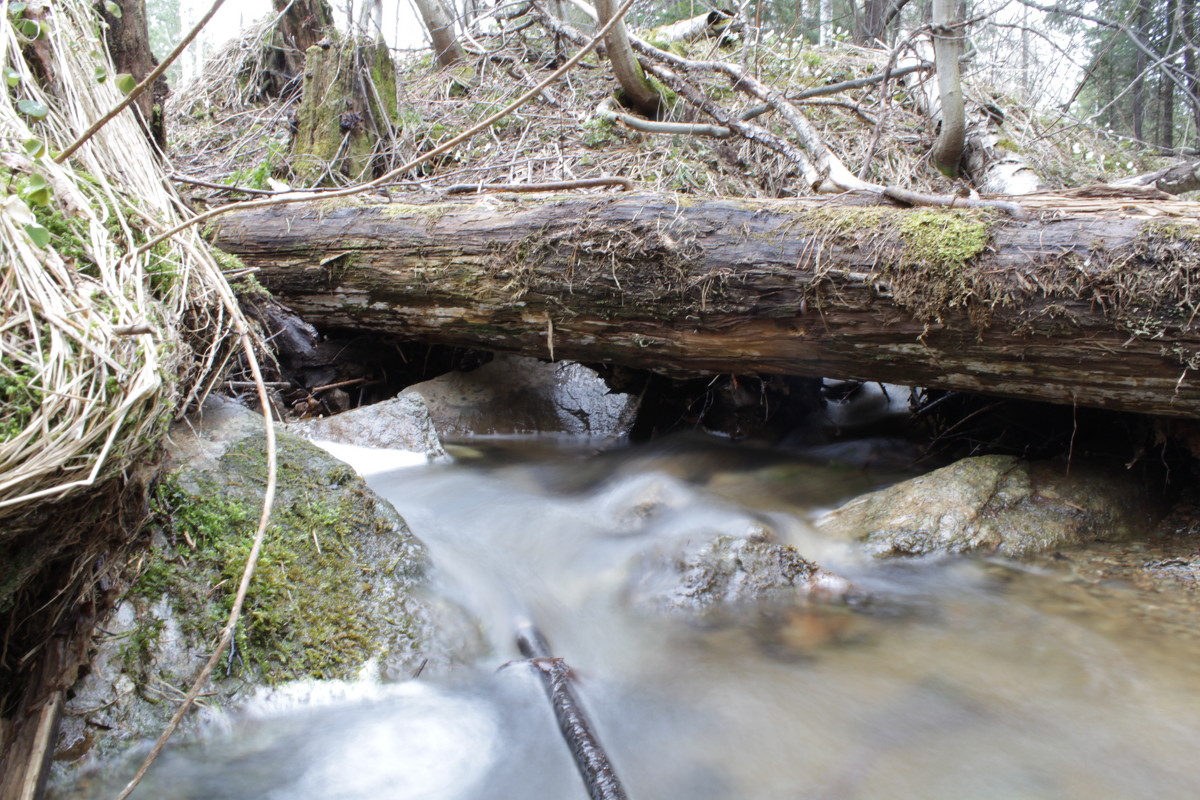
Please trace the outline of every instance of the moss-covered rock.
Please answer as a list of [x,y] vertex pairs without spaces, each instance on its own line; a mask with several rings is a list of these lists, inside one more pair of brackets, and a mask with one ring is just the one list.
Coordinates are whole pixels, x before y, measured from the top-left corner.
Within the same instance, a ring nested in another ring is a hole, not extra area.
[[947,467],[852,500],[817,520],[822,533],[863,542],[875,556],[905,556],[978,551],[1017,556],[1094,540],[1118,541],[1145,531],[1151,520],[1141,487],[1129,475],[1116,475],[1077,464],[1071,467],[1049,462],[1032,463],[1010,456],[984,456],[963,459]]
[[[372,493],[353,470],[307,442],[280,430],[277,437],[279,481],[272,519],[230,653],[214,677],[205,701],[211,706],[230,708],[262,686],[300,679],[351,679],[359,676],[404,681],[427,663],[435,669],[456,660],[439,635],[436,624],[446,620],[459,639],[473,626],[425,592],[429,567],[425,550],[392,507]],[[59,748],[79,755],[97,743],[105,748],[158,733],[212,647],[228,615],[258,523],[267,470],[262,418],[228,401],[209,401],[202,419],[175,429],[167,473],[154,490],[148,533],[151,539],[132,585],[102,629],[90,673],[76,688],[67,710]]]

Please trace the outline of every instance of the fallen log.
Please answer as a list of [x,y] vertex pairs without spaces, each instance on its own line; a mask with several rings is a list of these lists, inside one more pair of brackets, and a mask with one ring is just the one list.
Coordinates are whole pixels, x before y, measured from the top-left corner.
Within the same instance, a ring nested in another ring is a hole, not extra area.
[[1200,329],[1200,222],[1191,204],[1038,197],[1025,221],[980,209],[908,209],[861,205],[863,198],[770,201],[624,193],[620,195],[514,197],[403,203],[327,201],[232,212],[213,223],[215,245],[239,256],[279,298],[313,324],[377,330],[414,340],[645,368],[669,374],[767,373],[875,380],[1184,417],[1200,417]]

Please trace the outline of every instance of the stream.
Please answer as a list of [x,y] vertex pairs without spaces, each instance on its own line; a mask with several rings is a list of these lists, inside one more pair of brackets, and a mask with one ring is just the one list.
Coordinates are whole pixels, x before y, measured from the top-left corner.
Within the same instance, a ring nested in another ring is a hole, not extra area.
[[[1200,660],[1189,599],[1178,611],[1180,625],[1149,625],[1143,611],[1174,602],[1114,580],[1091,585],[1053,567],[1053,558],[1027,564],[982,558],[889,563],[866,560],[846,543],[823,541],[807,523],[817,512],[901,475],[835,466],[712,438],[683,437],[604,450],[553,438],[476,440],[451,464],[371,472],[370,464],[356,464],[428,546],[446,592],[482,620],[492,653],[477,664],[395,685],[339,684],[279,691],[197,744],[168,749],[134,798],[482,800],[587,797],[534,669],[520,657],[512,636],[517,625],[531,620],[573,670],[575,687],[630,797],[636,800],[920,798],[1161,798],[1195,796],[1200,788]],[[765,530],[866,590],[872,601],[848,608],[800,607],[700,621],[660,610],[652,600],[670,587],[661,565],[675,543],[719,534],[759,535]]]

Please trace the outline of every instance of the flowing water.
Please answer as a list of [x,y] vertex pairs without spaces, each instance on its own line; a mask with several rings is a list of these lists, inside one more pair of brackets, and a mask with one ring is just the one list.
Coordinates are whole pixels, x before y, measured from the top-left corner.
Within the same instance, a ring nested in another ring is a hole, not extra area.
[[[1050,568],[973,558],[888,565],[866,561],[846,544],[823,541],[807,522],[822,508],[898,476],[813,463],[715,440],[680,439],[601,452],[577,447],[492,442],[450,464],[370,474],[372,487],[393,503],[429,548],[447,592],[481,619],[493,653],[471,666],[393,686],[331,687],[324,702],[264,704],[200,746],[177,748],[163,757],[135,797],[447,800],[564,799],[587,797],[533,668],[519,660],[512,632],[521,620],[532,620],[574,671],[577,690],[631,798],[638,800],[848,798],[1184,798],[1200,791],[1200,660],[1187,600],[1172,625],[1151,626],[1146,619],[1171,601],[1117,582],[1098,586]],[[646,600],[664,579],[660,565],[674,542],[765,530],[869,591],[873,602],[854,609],[804,609],[699,622],[664,612]]]

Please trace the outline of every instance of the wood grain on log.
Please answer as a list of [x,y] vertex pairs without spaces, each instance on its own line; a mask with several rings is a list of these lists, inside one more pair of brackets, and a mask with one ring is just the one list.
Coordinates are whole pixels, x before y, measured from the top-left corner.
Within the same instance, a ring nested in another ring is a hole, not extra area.
[[[1195,323],[1200,296],[1200,221],[1186,217],[1073,209],[1069,200],[1026,221],[975,211],[865,207],[852,200],[740,200],[628,194],[619,196],[505,197],[409,204],[319,202],[230,213],[214,223],[215,244],[240,256],[281,300],[316,325],[373,329],[417,340],[645,368],[666,373],[772,373],[875,380],[1184,417],[1200,417],[1200,383],[1187,365],[1200,365],[1200,334]],[[1142,200],[1133,209],[1154,210]]]

